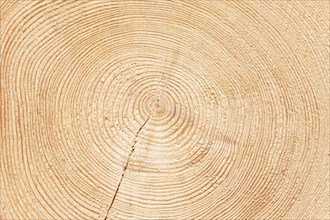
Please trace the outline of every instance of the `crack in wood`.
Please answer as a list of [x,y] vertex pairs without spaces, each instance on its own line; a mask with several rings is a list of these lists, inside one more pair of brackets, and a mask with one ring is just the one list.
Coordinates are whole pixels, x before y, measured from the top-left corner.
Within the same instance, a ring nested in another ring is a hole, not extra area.
[[136,146],[138,136],[140,132],[146,124],[148,121],[150,117],[147,118],[147,119],[142,125],[136,133],[134,137],[133,141],[131,145],[131,150],[127,158],[127,160],[124,167],[123,168],[122,174],[120,180],[118,184],[114,195],[108,209],[107,208],[107,213],[105,218],[103,219],[106,220],[107,220],[109,214],[112,207],[114,203],[119,190],[123,179],[126,171],[129,164],[130,159],[132,155],[135,150],[135,144]]
[[157,101],[158,102],[159,102],[164,88],[166,86],[166,82],[162,87],[160,84],[163,80],[165,71],[165,66],[167,62],[167,58],[168,59],[166,56],[164,67],[163,65],[162,74],[158,84],[161,88],[159,90]]

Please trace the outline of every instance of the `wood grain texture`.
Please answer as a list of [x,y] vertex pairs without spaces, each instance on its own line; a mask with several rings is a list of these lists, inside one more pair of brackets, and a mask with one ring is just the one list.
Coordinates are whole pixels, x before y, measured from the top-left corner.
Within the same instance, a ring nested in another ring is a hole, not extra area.
[[75,1],[1,0],[0,22],[1,34],[1,219],[262,219],[330,219],[329,168],[330,155],[329,126],[329,1],[193,1],[127,1],[83,0]]

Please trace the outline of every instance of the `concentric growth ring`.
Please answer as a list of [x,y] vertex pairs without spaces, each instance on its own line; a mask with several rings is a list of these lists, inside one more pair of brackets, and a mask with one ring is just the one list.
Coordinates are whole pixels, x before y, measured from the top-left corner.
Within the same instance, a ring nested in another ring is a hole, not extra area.
[[32,1],[1,1],[1,132],[2,136],[1,155],[1,218],[6,219],[329,219],[329,92],[328,88],[329,74],[326,30],[329,5],[324,1],[290,1],[123,1],[92,0],[70,1]]

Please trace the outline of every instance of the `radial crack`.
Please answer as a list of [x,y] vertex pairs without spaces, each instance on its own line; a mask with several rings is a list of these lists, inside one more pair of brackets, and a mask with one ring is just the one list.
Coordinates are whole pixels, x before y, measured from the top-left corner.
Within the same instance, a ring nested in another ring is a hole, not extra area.
[[107,220],[108,216],[109,213],[113,205],[120,187],[126,171],[131,157],[135,149],[135,144],[136,146],[138,136],[140,132],[146,124],[148,121],[150,117],[147,118],[147,119],[142,125],[136,133],[132,142],[131,146],[131,150],[128,156],[124,167],[123,168],[122,174],[120,180],[118,184],[114,195],[108,209],[107,208],[107,213],[105,218],[103,219],[106,220]]
[[[165,70],[165,66],[167,62],[167,58],[166,57],[165,63],[163,67],[162,74],[158,84],[160,87],[160,83],[163,81]],[[162,94],[162,92],[166,84],[164,84],[159,90],[157,101],[158,102],[159,102]]]

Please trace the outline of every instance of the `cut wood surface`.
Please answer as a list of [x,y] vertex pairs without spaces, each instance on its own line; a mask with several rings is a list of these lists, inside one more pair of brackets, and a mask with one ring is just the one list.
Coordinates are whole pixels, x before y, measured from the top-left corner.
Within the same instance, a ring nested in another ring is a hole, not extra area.
[[203,219],[297,219],[330,220],[329,83],[329,0],[281,1],[229,1],[164,1],[52,0],[0,0],[1,56],[1,219],[108,219]]

